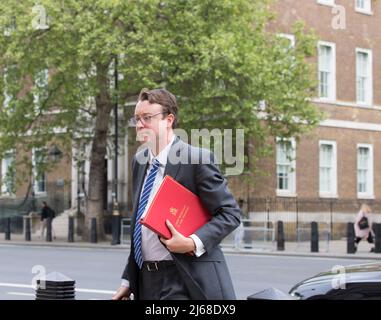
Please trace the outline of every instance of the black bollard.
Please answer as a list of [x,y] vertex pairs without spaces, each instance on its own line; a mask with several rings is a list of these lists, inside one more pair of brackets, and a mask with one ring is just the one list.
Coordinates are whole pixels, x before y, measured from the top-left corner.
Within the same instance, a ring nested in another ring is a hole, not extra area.
[[277,250],[280,251],[284,251],[285,249],[284,231],[283,225],[283,221],[278,221],[277,236]]
[[5,232],[5,240],[11,240],[11,219],[9,216],[7,219],[6,217]]
[[69,217],[68,222],[68,242],[74,242],[74,217]]
[[347,253],[349,254],[353,254],[356,252],[355,243],[355,238],[354,223],[350,222],[347,225]]
[[115,245],[120,244],[120,237],[121,225],[120,220],[121,220],[119,215],[113,215],[112,218],[112,240],[111,245]]
[[31,226],[30,219],[32,218],[28,217],[25,217],[25,241],[31,241]]
[[91,233],[90,240],[91,238],[91,243],[97,243],[97,227],[96,222],[97,224],[96,218],[92,218],[91,221]]
[[53,272],[39,279],[37,279],[36,300],[75,300],[75,281],[62,274],[58,272]]
[[47,228],[46,241],[48,242],[52,242],[52,220],[49,216],[47,219]]
[[316,222],[311,222],[311,252],[319,252],[319,238],[318,227],[318,223]]
[[375,234],[375,253],[381,253],[381,224],[379,223],[373,223],[373,227]]

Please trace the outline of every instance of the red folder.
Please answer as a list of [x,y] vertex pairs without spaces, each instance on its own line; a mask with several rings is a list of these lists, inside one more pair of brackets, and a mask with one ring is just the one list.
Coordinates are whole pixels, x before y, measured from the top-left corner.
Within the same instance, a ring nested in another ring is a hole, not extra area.
[[210,220],[211,216],[210,214],[203,205],[199,197],[190,191],[171,177],[166,174],[153,200],[150,205],[146,214],[140,221],[140,223],[166,239],[173,237],[166,224],[166,218],[170,221],[177,231],[187,237],[192,234],[203,225]]

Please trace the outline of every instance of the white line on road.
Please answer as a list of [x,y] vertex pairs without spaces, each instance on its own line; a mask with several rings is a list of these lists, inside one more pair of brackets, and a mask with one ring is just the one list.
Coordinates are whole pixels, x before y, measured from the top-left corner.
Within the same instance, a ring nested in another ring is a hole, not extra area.
[[14,292],[7,292],[7,294],[12,295],[27,296],[35,296],[35,294],[30,293]]
[[77,290],[76,288],[76,292],[81,292],[92,293],[107,294],[109,294],[107,295],[112,294],[112,295],[115,294],[115,291],[105,290],[89,289],[82,289],[78,288]]
[[0,283],[0,286],[7,287],[24,288],[30,288],[34,289],[36,288],[32,285],[21,284],[9,283]]
[[[91,293],[104,294],[111,295],[115,294],[115,291],[107,290],[90,289],[80,288],[76,288],[75,291],[78,292]],[[0,287],[4,287],[23,288],[30,288],[35,289],[35,286],[31,285],[22,284],[10,283],[0,283]]]

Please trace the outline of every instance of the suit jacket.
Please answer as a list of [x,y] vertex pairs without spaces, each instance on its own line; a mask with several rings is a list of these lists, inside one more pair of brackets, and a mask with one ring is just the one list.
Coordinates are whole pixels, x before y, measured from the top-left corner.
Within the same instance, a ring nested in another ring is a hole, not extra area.
[[[222,240],[240,224],[241,210],[228,188],[226,181],[215,164],[213,154],[208,150],[194,147],[182,141],[177,137],[170,149],[164,175],[169,175],[191,191],[200,197],[203,203],[210,213],[212,217],[210,221],[195,232],[204,245],[206,252],[200,257],[191,256],[184,254],[171,253],[178,270],[185,282],[191,298],[197,300],[212,299],[216,300],[227,299],[235,299],[234,289],[224,256],[219,245]],[[133,236],[138,205],[139,197],[143,185],[145,173],[148,165],[148,149],[137,152],[132,163],[132,174],[133,184],[132,189],[133,213],[131,225],[131,249],[127,264],[122,277],[129,280],[131,289],[137,299],[139,295],[138,267],[134,258]]]

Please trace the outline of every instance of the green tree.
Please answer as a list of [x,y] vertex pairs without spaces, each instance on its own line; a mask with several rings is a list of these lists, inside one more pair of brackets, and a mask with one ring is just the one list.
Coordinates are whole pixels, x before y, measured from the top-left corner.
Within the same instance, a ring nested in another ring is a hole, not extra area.
[[[296,47],[291,49],[288,42],[267,31],[267,25],[271,18],[268,0],[167,0],[81,0],[55,1],[51,0],[31,1],[4,0],[0,5],[0,21],[3,31],[0,35],[0,63],[2,67],[1,88],[4,93],[3,106],[0,113],[0,154],[17,145],[27,151],[34,147],[43,147],[54,138],[70,150],[72,141],[87,138],[91,143],[89,186],[86,225],[91,217],[97,217],[100,226],[103,208],[102,170],[106,153],[113,106],[117,98],[121,106],[144,87],[152,88],[164,86],[180,97],[181,110],[180,119],[182,128],[243,128],[248,136],[261,143],[269,136],[297,136],[317,124],[321,116],[307,98],[313,95],[315,85],[311,79],[312,72],[305,59],[313,53],[313,38],[304,34],[303,26],[296,25]],[[119,82],[118,91],[113,85],[112,72],[117,58],[118,71],[123,77]],[[61,135],[56,135],[57,129],[61,129]]]

